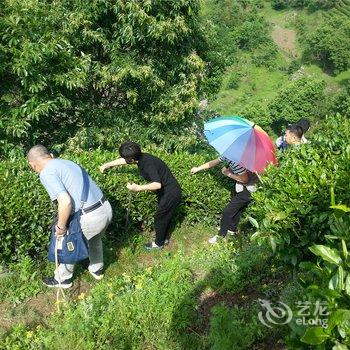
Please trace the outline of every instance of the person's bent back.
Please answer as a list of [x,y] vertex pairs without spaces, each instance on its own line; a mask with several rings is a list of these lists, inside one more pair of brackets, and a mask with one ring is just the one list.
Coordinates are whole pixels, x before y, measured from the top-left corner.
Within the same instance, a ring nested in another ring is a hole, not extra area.
[[[88,175],[88,193],[86,201],[81,208],[81,197],[83,186],[82,168],[72,161],[61,159],[55,159],[43,145],[37,145],[30,149],[27,156],[28,161],[33,170],[40,174],[40,181],[48,193],[52,201],[57,201],[58,209],[57,222],[55,226],[55,232],[56,236],[62,236],[67,233],[67,229],[71,215],[75,213],[81,209],[81,212],[80,222],[82,231],[88,243],[90,264],[88,269],[90,273],[94,278],[99,280],[103,278],[103,253],[101,236],[111,221],[112,217],[112,210],[110,204],[104,196],[101,190],[92,179]],[[72,284],[72,280],[74,264],[59,264],[54,273],[54,277],[44,279],[44,283],[49,287],[58,287],[69,288]]]

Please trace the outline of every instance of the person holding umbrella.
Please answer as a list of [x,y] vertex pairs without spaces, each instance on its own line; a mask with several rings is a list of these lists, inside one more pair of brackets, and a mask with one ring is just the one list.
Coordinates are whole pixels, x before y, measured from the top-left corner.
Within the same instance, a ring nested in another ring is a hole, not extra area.
[[259,179],[256,172],[263,172],[269,163],[276,164],[275,149],[272,141],[264,131],[260,127],[249,121],[240,117],[222,117],[215,118],[206,123],[204,133],[209,142],[221,155],[220,157],[210,161],[197,167],[193,167],[190,171],[192,175],[200,171],[209,169],[219,165],[225,162],[228,164],[222,168],[222,173],[236,182],[235,187],[235,193],[223,211],[218,234],[209,239],[209,243],[215,244],[220,237],[225,237],[228,233],[233,234],[237,231],[239,220],[244,210],[252,200],[251,193],[256,190],[256,185]]
[[237,232],[237,229],[240,218],[244,210],[252,200],[250,193],[256,191],[256,184],[258,181],[257,175],[248,171],[248,170],[236,163],[231,161],[224,157],[221,157],[210,161],[197,167],[193,167],[190,172],[192,175],[200,171],[209,169],[219,165],[225,162],[228,164],[221,169],[223,174],[236,182],[235,189],[232,198],[223,211],[218,235],[216,235],[209,239],[209,243],[215,244],[220,237],[224,237],[228,234],[233,234]]

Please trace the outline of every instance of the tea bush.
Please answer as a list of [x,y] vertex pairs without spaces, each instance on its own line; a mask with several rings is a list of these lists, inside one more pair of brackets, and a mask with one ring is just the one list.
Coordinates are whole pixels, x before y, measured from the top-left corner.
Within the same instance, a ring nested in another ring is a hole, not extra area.
[[349,247],[350,229],[350,209],[344,205],[335,205],[335,201],[333,197],[332,209],[335,209],[335,213],[330,221],[330,234],[326,236],[327,244],[323,245],[315,244],[309,247],[310,251],[318,257],[317,264],[307,261],[300,264],[301,270],[299,275],[301,283],[303,287],[303,300],[307,300],[310,304],[315,306],[317,301],[325,303],[326,309],[320,317],[323,318],[324,325],[313,326],[296,324],[293,320],[291,325],[291,329],[287,344],[294,348],[302,347],[304,344],[315,345],[321,344],[325,348],[335,348],[345,349],[350,340],[350,309],[348,300],[350,296],[350,264],[348,251]]
[[322,122],[315,125],[312,143],[290,150],[280,155],[280,167],[270,168],[262,179],[261,189],[253,195],[255,202],[250,209],[250,214],[257,219],[259,226],[258,231],[253,235],[252,239],[264,239],[269,241],[285,260],[294,265],[303,258],[311,255],[308,248],[311,244],[316,244],[324,242],[324,235],[328,233],[329,222],[332,212],[329,206],[330,189],[335,187],[336,197],[342,203],[349,203],[350,199],[349,188],[350,148],[348,144],[350,133],[350,127],[348,118],[337,116],[328,117]]
[[[29,169],[25,159],[14,159],[0,162],[0,178],[2,191],[0,193],[0,234],[2,238],[0,242],[0,261],[16,260],[23,254],[37,255],[45,250],[48,239],[48,229],[55,207],[49,205],[50,201],[36,174]],[[147,229],[151,228],[156,207],[156,200],[154,194],[142,192],[132,195],[126,188],[127,182],[145,183],[139,176],[135,166],[126,166],[111,170],[104,174],[99,173],[98,166],[103,163],[118,158],[118,153],[98,150],[76,152],[68,151],[61,157],[72,160],[85,167],[94,180],[99,184],[103,191],[110,200],[114,211],[114,219],[110,230],[114,236],[118,236],[124,228],[127,208],[130,212],[129,217],[131,221]],[[229,192],[225,187],[230,188],[230,184],[221,174],[219,169],[208,172],[190,176],[189,172],[192,166],[198,165],[215,157],[215,153],[195,155],[184,152],[171,154],[163,151],[148,149],[154,154],[165,160],[177,178],[183,189],[183,203],[178,212],[178,219],[186,218],[189,223],[201,222],[214,223],[229,197]]]

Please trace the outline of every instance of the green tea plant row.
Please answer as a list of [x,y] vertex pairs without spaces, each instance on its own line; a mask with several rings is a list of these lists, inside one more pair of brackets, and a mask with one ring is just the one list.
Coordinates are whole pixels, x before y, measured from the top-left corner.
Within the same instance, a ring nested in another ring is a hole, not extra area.
[[[0,177],[1,181],[0,204],[0,234],[2,238],[0,242],[0,261],[7,262],[16,260],[23,255],[37,256],[45,252],[49,235],[49,228],[55,209],[43,188],[36,173],[32,172],[26,163],[26,158],[0,161]],[[92,177],[102,189],[111,202],[114,214],[113,222],[108,233],[112,239],[123,233],[126,223],[127,211],[130,224],[143,229],[151,228],[156,207],[156,196],[150,193],[130,194],[126,187],[128,181],[139,183],[143,181],[138,175],[136,169],[131,166],[122,167],[103,174],[98,171],[98,166],[107,161],[118,157],[117,152],[108,152],[101,150],[87,151],[64,153],[61,157],[72,160],[86,168]],[[178,223],[185,218],[188,223],[214,223],[229,197],[230,184],[224,180],[218,169],[208,173],[191,176],[189,171],[194,164],[201,164],[215,155],[211,151],[207,154],[197,155],[184,152],[171,154],[162,151],[150,149],[148,150],[164,159],[178,179],[183,189],[183,203],[178,211],[177,218]]]
[[315,126],[312,143],[290,151],[283,154],[279,168],[271,168],[263,179],[261,189],[254,195],[256,204],[250,209],[251,220],[258,229],[252,236],[253,240],[268,242],[280,258],[282,264],[294,265],[302,290],[297,299],[310,303],[312,313],[316,303],[321,301],[327,305],[327,325],[299,324],[293,319],[290,324],[290,333],[286,339],[292,349],[301,349],[307,346],[314,346],[318,349],[346,350],[350,345],[350,263],[348,251],[350,247],[350,219],[349,215],[350,193],[349,173],[350,169],[350,147],[348,143],[350,132],[349,119],[338,115],[327,118]]

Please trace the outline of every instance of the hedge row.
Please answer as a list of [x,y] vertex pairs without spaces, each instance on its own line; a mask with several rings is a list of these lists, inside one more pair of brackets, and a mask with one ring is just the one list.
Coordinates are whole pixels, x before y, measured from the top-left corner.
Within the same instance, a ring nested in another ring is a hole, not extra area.
[[[7,262],[15,260],[23,254],[37,255],[46,250],[48,239],[48,226],[52,220],[55,209],[39,180],[37,174],[31,171],[25,159],[0,161],[0,178],[2,191],[0,193],[0,262]],[[150,193],[143,192],[130,194],[126,187],[126,182],[147,183],[139,176],[136,166],[126,166],[109,170],[103,174],[99,173],[98,166],[107,161],[117,158],[117,153],[96,150],[90,151],[65,153],[60,157],[72,160],[86,168],[92,177],[102,189],[111,202],[114,212],[114,218],[108,234],[116,237],[124,232],[126,221],[126,214],[128,207],[130,224],[137,225],[145,229],[151,228],[156,204],[156,196]],[[220,174],[220,169],[215,169],[206,173],[202,173],[191,176],[188,171],[194,166],[209,160],[216,155],[209,153],[198,154],[180,153],[169,154],[158,150],[147,150],[165,160],[182,186],[184,195],[183,204],[178,212],[178,222],[184,218],[189,223],[203,222],[210,223],[215,222],[229,196],[229,189],[232,185]]]
[[277,249],[284,259],[294,264],[312,254],[307,250],[310,245],[320,243],[325,240],[324,236],[329,234],[329,228],[333,218],[333,211],[330,207],[332,189],[334,189],[336,203],[350,204],[350,185],[349,181],[350,165],[350,149],[348,142],[350,135],[350,124],[348,118],[339,115],[330,117],[316,124],[313,132],[312,143],[286,152],[281,156],[279,168],[270,168],[263,178],[260,190],[254,194],[255,204],[250,207],[250,215],[257,220],[259,227],[253,238],[268,240],[274,249]]

